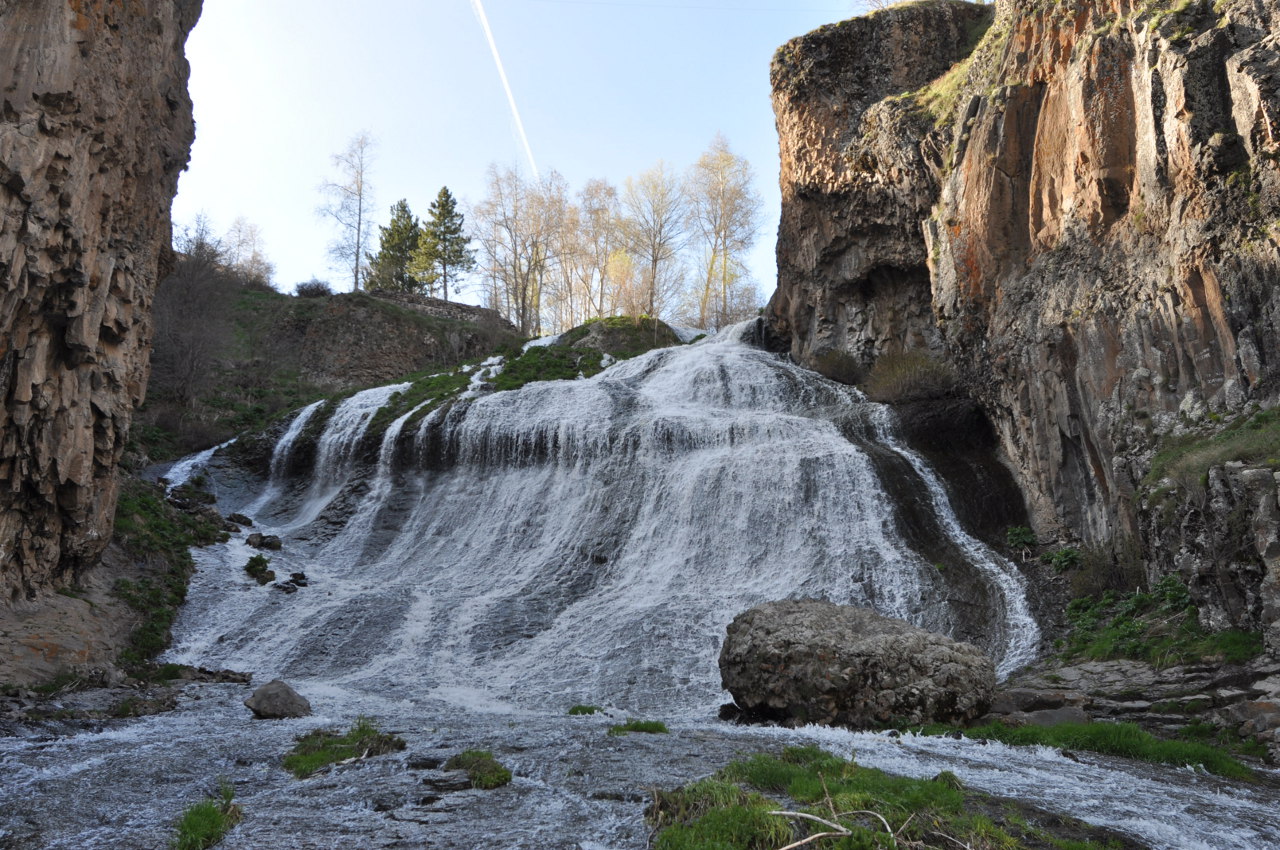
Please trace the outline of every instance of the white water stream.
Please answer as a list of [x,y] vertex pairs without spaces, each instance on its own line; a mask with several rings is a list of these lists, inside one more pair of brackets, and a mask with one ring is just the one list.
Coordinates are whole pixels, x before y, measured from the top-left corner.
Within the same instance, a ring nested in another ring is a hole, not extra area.
[[[305,571],[310,585],[291,595],[254,583],[242,569],[252,551],[241,538],[197,552],[198,567],[168,660],[255,672],[255,683],[284,676],[312,701],[318,715],[299,721],[254,722],[239,704],[248,689],[231,685],[193,686],[178,711],[67,740],[0,740],[0,847],[160,847],[173,817],[223,775],[233,781],[248,816],[224,847],[419,847],[640,848],[647,845],[641,801],[646,789],[705,776],[739,752],[813,739],[869,764],[924,777],[949,768],[974,787],[1013,794],[1133,833],[1157,847],[1263,848],[1280,845],[1271,790],[1236,790],[1191,771],[1069,762],[1055,754],[937,739],[903,739],[821,730],[785,731],[726,727],[712,719],[723,700],[716,660],[726,625],[737,613],[765,600],[811,596],[868,606],[937,630],[972,629],[1006,671],[1029,658],[1039,640],[1016,569],[961,530],[942,486],[921,459],[897,444],[885,408],[743,342],[740,327],[717,338],[621,362],[591,380],[550,382],[462,401],[408,429],[412,410],[391,423],[368,464],[358,461],[364,429],[399,385],[357,394],[337,409],[318,444],[318,472],[311,481],[283,481],[288,451],[316,407],[302,412],[285,435],[261,492],[220,494],[224,512],[251,508],[261,530],[285,539],[270,567],[281,577]],[[986,590],[986,612],[966,620],[948,605],[948,578],[902,537],[894,501],[863,446],[822,415],[834,409],[863,422],[860,432],[902,458],[954,549],[967,555]],[[277,766],[296,733],[348,722],[363,713],[405,736],[410,749],[299,783]],[[429,801],[412,760],[474,746],[493,749],[518,777],[510,788],[490,793],[467,791]],[[669,722],[674,735],[608,738],[605,719],[564,716],[578,702]]]

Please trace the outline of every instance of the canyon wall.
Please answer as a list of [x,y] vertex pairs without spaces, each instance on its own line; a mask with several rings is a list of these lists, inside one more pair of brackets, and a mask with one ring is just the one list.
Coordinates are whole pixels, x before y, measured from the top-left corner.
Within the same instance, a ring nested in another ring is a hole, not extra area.
[[[931,0],[821,29],[781,47],[772,66],[774,101],[781,139],[783,214],[778,248],[779,288],[768,310],[775,331],[790,338],[793,357],[814,365],[833,350],[866,367],[903,349],[924,348],[952,364],[991,420],[1041,536],[1097,546],[1140,537],[1148,545],[1150,569],[1182,569],[1216,624],[1263,628],[1280,618],[1280,596],[1262,531],[1248,571],[1205,577],[1223,565],[1187,553],[1167,528],[1213,525],[1212,494],[1163,502],[1164,522],[1155,517],[1148,473],[1161,440],[1274,403],[1280,387],[1280,290],[1280,137],[1280,4],[1270,0],[1133,3],[1125,0],[1003,0],[994,8]],[[1256,503],[1255,490],[1223,486],[1218,505]],[[990,26],[975,36],[956,25],[993,11]],[[959,52],[968,56],[942,74],[938,62]],[[1280,630],[1268,642],[1280,649]]]
[[116,497],[115,468],[124,446],[134,406],[141,402],[147,381],[151,298],[170,261],[170,205],[194,135],[184,43],[200,12],[201,0],[25,0],[0,3],[0,67],[5,73],[0,100],[0,544],[0,604],[11,604],[67,579],[94,562],[110,537]]

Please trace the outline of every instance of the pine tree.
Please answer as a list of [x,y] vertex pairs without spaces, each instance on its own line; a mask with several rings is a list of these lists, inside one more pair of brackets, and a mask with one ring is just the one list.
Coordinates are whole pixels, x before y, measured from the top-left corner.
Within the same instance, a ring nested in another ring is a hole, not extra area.
[[421,232],[419,222],[411,212],[406,200],[402,199],[391,207],[391,218],[387,227],[380,227],[380,246],[377,255],[369,255],[368,288],[404,292],[419,292],[422,284],[410,273],[410,262],[419,245]]
[[423,222],[417,249],[414,253],[409,269],[411,274],[433,294],[438,283],[444,300],[448,300],[450,282],[456,285],[460,276],[475,267],[475,256],[469,245],[471,240],[464,228],[465,220],[448,188],[443,186],[430,206],[428,218]]

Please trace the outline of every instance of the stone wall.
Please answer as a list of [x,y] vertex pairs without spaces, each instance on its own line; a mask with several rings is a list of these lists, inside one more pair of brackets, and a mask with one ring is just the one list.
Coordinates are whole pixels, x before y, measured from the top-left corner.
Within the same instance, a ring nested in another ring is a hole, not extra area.
[[183,46],[202,9],[198,0],[25,0],[0,4],[0,224],[0,599],[7,605],[33,595],[93,563],[109,539],[116,498],[115,468],[124,445],[134,406],[142,400],[147,381],[151,298],[169,256],[171,203],[194,133]]

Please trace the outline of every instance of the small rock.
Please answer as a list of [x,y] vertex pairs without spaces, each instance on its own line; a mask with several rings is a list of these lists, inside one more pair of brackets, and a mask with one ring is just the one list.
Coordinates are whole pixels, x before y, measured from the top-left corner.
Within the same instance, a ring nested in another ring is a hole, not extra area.
[[288,594],[296,593],[299,587],[290,582],[285,582],[283,583],[277,583],[273,585],[274,588]]
[[307,716],[312,713],[310,703],[285,682],[276,679],[258,688],[243,704],[252,710],[256,717],[266,719],[291,718]]
[[227,516],[227,521],[243,526],[253,526],[254,524],[253,520],[241,513],[233,513]]
[[246,543],[253,548],[272,550],[279,550],[283,547],[280,538],[275,535],[265,535],[259,532],[253,532],[247,536]]

